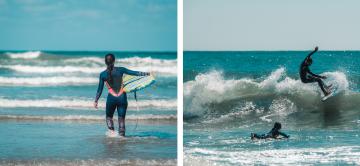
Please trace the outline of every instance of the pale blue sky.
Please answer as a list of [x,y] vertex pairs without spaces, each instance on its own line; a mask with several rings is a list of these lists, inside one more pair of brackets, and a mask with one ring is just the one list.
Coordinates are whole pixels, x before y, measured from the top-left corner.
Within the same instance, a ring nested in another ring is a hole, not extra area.
[[177,4],[176,0],[63,0],[59,1],[51,0],[0,0],[0,50],[115,50],[138,51],[176,51],[177,45]]
[[256,0],[184,0],[184,49],[187,50],[307,50],[312,49],[315,45],[319,46],[320,50],[360,50],[360,0]]

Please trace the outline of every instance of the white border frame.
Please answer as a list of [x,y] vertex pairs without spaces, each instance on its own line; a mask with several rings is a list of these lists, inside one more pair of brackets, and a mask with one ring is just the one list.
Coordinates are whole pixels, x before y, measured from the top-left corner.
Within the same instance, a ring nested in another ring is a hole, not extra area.
[[183,166],[183,0],[177,0],[177,74],[177,126],[177,165],[179,166]]

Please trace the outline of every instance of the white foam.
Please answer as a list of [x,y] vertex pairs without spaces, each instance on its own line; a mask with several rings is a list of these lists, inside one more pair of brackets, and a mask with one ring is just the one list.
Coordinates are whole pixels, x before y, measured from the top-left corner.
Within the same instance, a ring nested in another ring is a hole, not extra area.
[[47,86],[66,85],[78,85],[91,84],[95,84],[99,82],[98,78],[92,77],[69,77],[59,76],[55,76],[53,77],[0,77],[0,85],[5,86],[20,86],[18,85],[27,86]]
[[[286,149],[267,149],[265,148],[261,150],[235,150],[231,151],[221,150],[216,150],[200,148],[186,148],[184,157],[185,165],[198,165],[194,163],[199,163],[199,165],[267,165],[292,165],[323,164],[327,164],[334,165],[338,163],[354,164],[359,165],[360,163],[360,146],[338,146],[340,147],[322,148],[308,148]],[[207,161],[202,164],[201,161]]]
[[[233,79],[225,79],[220,71],[213,71],[204,74],[200,74],[195,77],[195,80],[184,83],[184,103],[186,103],[184,110],[190,113],[197,114],[202,114],[204,110],[204,106],[208,104],[219,103],[226,101],[243,98],[244,99],[254,97],[260,97],[269,95],[286,96],[290,96],[300,101],[309,105],[313,105],[314,101],[319,102],[320,95],[322,94],[321,90],[316,83],[304,84],[300,80],[291,78],[286,76],[285,68],[281,67],[273,72],[271,74],[261,81],[247,78]],[[339,90],[344,91],[348,91],[349,84],[345,74],[337,71],[335,72],[328,72],[323,74],[329,78],[325,80],[329,85],[330,83],[339,85]]]
[[[50,120],[69,121],[103,121],[105,117],[104,116],[90,115],[76,115],[56,116],[46,116],[26,115],[0,115],[0,119],[8,119],[27,120]],[[126,118],[127,121],[144,120],[176,120],[177,116],[175,115],[159,115],[147,114],[145,115],[127,115]],[[112,120],[117,121],[117,117]]]
[[99,73],[105,69],[102,67],[89,67],[69,66],[39,66],[19,65],[0,65],[0,68],[5,68],[13,70],[20,72],[27,73],[43,73],[41,74],[48,73],[71,73],[75,72],[88,73]]
[[40,51],[28,51],[30,52],[14,53],[9,53],[11,52],[4,53],[9,57],[15,59],[32,59],[40,57],[41,53]]
[[[133,66],[175,66],[177,65],[177,61],[175,60],[155,59],[156,58],[146,57],[140,57],[134,56],[136,57],[123,58],[117,59],[116,62],[122,65]],[[85,57],[81,58],[74,58],[65,60],[65,62],[70,63],[79,63],[90,62],[102,65],[104,64],[104,60],[103,58],[95,57]]]
[[[75,73],[73,72],[81,73],[98,74],[106,69],[105,66],[100,67],[96,67],[92,66],[93,67],[79,66],[39,66],[19,65],[0,65],[0,68],[5,68],[19,72],[28,73],[40,73],[44,74],[63,73]],[[141,71],[154,72],[163,75],[176,75],[177,73],[177,67],[175,66],[130,66],[129,69],[137,71]]]
[[[53,99],[31,100],[20,100],[16,99],[12,100],[8,99],[1,99],[0,97],[0,107],[7,108],[13,108],[32,107],[55,108],[93,108],[93,100],[80,100],[76,99],[72,100],[57,99]],[[147,108],[170,109],[176,109],[177,107],[177,101],[175,100],[140,100],[136,102],[132,100],[131,100],[129,101],[128,102],[128,108],[132,109],[137,110],[136,108],[137,106],[142,109]],[[99,102],[99,108],[105,108],[105,102]]]
[[12,166],[16,165],[23,166],[74,166],[109,166],[120,165],[133,166],[131,165],[137,166],[135,165],[144,166],[142,165],[151,166],[175,166],[177,162],[176,159],[158,159],[154,160],[134,159],[119,159],[107,158],[105,159],[89,159],[83,160],[77,159],[73,160],[53,159],[36,160],[32,159],[26,160],[2,160],[0,161],[0,165],[5,166]]

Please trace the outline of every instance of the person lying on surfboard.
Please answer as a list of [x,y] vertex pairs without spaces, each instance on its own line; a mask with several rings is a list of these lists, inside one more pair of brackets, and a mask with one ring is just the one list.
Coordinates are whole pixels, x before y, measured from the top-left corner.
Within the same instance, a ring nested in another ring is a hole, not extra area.
[[95,99],[94,106],[97,110],[98,106],[98,101],[102,93],[103,88],[105,83],[108,89],[109,95],[108,93],[106,104],[106,123],[111,135],[115,135],[115,132],[113,120],[113,116],[116,108],[118,113],[119,133],[120,136],[125,136],[125,117],[128,105],[126,93],[123,88],[123,81],[122,79],[124,74],[139,76],[146,76],[151,74],[148,72],[143,72],[133,71],[123,67],[114,67],[115,57],[113,54],[106,54],[105,57],[105,64],[107,65],[107,69],[100,73],[99,83]]
[[311,66],[312,62],[312,58],[311,57],[314,53],[318,51],[318,47],[315,47],[315,50],[313,51],[309,54],[308,55],[301,64],[300,68],[300,72],[299,72],[301,80],[304,83],[310,83],[317,82],[321,89],[324,94],[324,96],[327,96],[332,93],[329,90],[329,88],[333,85],[326,86],[322,80],[322,79],[326,79],[328,77],[317,75],[315,74],[310,71],[309,66]]
[[271,131],[266,134],[262,134],[260,135],[255,133],[251,133],[251,139],[265,139],[270,138],[277,139],[281,138],[278,136],[281,136],[285,138],[289,138],[290,136],[284,133],[279,131],[281,128],[281,123],[277,122],[275,122],[274,126],[271,130]]

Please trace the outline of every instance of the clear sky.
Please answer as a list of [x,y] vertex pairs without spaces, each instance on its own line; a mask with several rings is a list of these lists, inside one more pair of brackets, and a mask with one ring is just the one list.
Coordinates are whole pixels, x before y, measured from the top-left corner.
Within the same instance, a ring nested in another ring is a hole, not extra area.
[[360,50],[360,0],[184,0],[184,49],[187,50],[310,50],[317,44],[321,50]]
[[176,51],[177,45],[177,4],[176,0],[60,0],[0,0],[0,50],[116,50],[139,51]]

